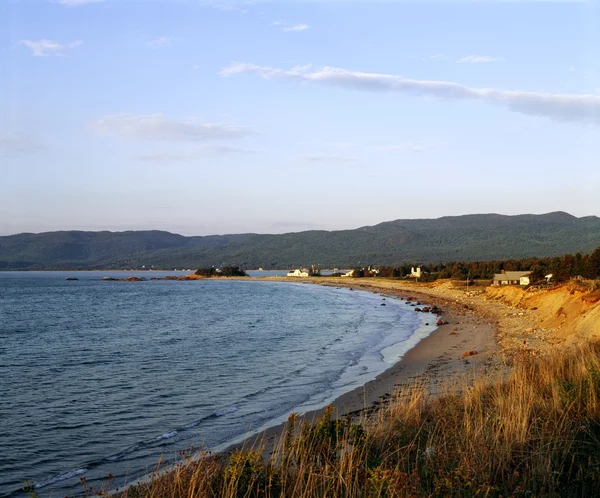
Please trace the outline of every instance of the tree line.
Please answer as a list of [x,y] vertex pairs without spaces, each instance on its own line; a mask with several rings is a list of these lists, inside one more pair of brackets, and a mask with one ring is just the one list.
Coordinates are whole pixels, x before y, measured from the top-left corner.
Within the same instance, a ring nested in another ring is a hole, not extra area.
[[248,276],[244,270],[237,266],[224,266],[220,269],[213,266],[212,267],[202,268],[196,269],[195,275],[206,277],[239,277]]
[[[561,256],[536,258],[532,257],[527,258],[491,261],[454,262],[420,265],[422,273],[420,281],[431,281],[439,279],[492,279],[494,275],[506,271],[532,271],[530,278],[532,282],[542,281],[546,275],[553,274],[552,280],[558,282],[565,281],[578,276],[589,279],[595,279],[600,278],[600,245],[591,254],[574,253]],[[414,265],[388,266],[378,266],[379,272],[378,276],[388,278],[401,278],[409,276],[412,268],[418,266]],[[366,271],[364,268],[354,272],[354,276],[370,276],[374,273]]]

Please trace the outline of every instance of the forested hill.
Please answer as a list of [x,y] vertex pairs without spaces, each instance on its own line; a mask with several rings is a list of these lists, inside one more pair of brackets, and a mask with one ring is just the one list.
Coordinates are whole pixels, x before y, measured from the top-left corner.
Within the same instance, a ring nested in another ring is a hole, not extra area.
[[361,265],[392,265],[404,263],[431,263],[447,261],[492,260],[514,258],[551,256],[580,252],[592,252],[600,243],[600,218],[593,216],[577,218],[562,211],[548,214],[508,216],[493,214],[470,215],[418,220],[397,220],[351,230],[337,231],[309,231],[276,235],[245,234],[187,237],[162,231],[97,232],[69,231],[34,234],[26,233],[0,237],[0,270],[141,268],[141,266],[170,269],[230,265],[236,265],[246,268],[286,268],[316,264],[322,267],[355,267]]

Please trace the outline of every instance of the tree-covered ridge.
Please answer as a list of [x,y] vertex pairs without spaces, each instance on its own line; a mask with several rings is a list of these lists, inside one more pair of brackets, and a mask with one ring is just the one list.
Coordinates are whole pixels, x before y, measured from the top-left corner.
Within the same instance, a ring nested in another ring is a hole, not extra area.
[[397,220],[351,230],[331,231],[309,231],[276,235],[258,234],[242,234],[187,237],[162,231],[97,232],[53,232],[38,234],[22,234],[0,237],[0,270],[140,268],[204,268],[230,266],[249,268],[281,269],[316,265],[322,268],[338,268],[371,265],[400,265],[414,262],[425,264],[453,261],[485,261],[554,256],[570,253],[593,251],[600,242],[600,218],[594,216],[579,218],[559,212],[540,215],[505,216],[494,214],[485,214],[417,220]]

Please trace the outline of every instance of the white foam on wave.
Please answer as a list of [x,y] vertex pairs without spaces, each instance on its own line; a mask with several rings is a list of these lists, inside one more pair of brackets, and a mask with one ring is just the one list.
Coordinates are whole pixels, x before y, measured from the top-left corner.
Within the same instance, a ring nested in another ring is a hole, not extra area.
[[169,439],[175,436],[178,432],[177,430],[173,430],[173,431],[165,433],[160,436],[159,436],[155,439],[160,440]]
[[238,408],[234,406],[223,410],[217,411],[215,413],[216,416],[223,416],[232,413],[236,412],[238,409]]
[[40,488],[74,477],[78,475],[84,474],[88,469],[78,469],[76,470],[55,476],[50,477],[41,481],[35,485],[35,488]]
[[[268,428],[285,422],[291,413],[303,413],[321,408],[328,405],[343,394],[372,380],[396,363],[401,360],[406,353],[434,331],[437,327],[430,314],[412,313],[406,313],[413,308],[408,308],[402,301],[392,296],[386,296],[387,306],[380,309],[387,313],[396,313],[397,309],[402,309],[401,317],[392,319],[394,332],[384,339],[379,345],[360,357],[341,373],[341,377],[334,382],[328,390],[317,393],[285,414],[275,417],[257,428],[216,446],[211,450],[218,452]],[[361,290],[361,299],[373,297]]]

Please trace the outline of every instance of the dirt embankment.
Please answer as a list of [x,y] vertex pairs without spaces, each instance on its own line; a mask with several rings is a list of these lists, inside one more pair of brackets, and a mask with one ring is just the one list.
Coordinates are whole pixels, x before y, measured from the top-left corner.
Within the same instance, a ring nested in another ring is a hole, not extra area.
[[528,315],[534,328],[542,332],[552,344],[557,345],[571,346],[592,339],[600,339],[600,287],[597,282],[588,282],[573,281],[551,289],[529,289],[525,290],[517,287],[488,287],[484,295],[487,299],[499,301],[507,305],[521,310]]
[[415,283],[381,279],[345,279],[346,281],[338,285],[353,286],[360,289],[382,291],[404,296],[408,295],[425,296],[429,304],[436,304],[456,314],[462,314],[494,323],[497,330],[496,336],[497,350],[502,361],[510,363],[520,354],[545,354],[558,347],[571,346],[600,338],[600,283],[592,281],[574,281],[549,289],[523,289],[517,286],[495,287],[474,286],[468,289],[452,281],[442,280],[430,283]]

